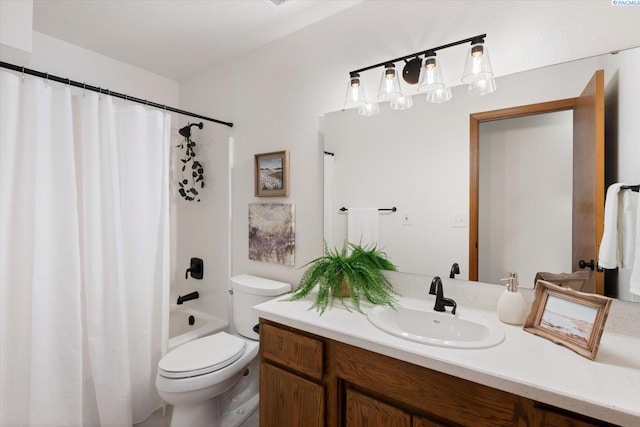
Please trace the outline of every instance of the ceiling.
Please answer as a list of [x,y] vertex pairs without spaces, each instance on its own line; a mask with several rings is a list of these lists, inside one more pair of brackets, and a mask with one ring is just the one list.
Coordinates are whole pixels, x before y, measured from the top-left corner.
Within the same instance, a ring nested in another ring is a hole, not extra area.
[[188,0],[177,1],[157,0],[130,0],[126,1],[106,0],[34,0],[33,30],[178,81],[182,80],[212,66],[232,59],[355,5],[363,1],[291,0]]
[[[481,33],[488,33],[494,72],[499,76],[640,45],[639,21],[640,7],[619,7],[605,0],[582,2],[541,0],[533,1],[504,1],[352,0],[46,0],[34,0],[33,27],[36,31],[177,81],[183,81],[215,66],[247,55],[251,51],[331,17],[319,32],[310,28],[291,42],[304,43],[304,37],[318,49],[328,49],[323,54],[327,59],[341,61],[353,69]],[[463,57],[453,49],[438,56],[453,69],[462,69]],[[444,77],[447,84],[459,83],[458,76]]]

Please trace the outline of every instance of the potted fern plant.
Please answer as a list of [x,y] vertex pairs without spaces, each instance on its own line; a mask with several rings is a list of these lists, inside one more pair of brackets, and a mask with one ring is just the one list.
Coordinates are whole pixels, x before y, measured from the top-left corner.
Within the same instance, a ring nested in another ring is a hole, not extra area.
[[[378,249],[375,245],[368,247],[345,242],[341,250],[335,248],[331,250],[325,245],[323,255],[309,262],[304,266],[310,266],[303,275],[296,291],[289,300],[298,300],[304,298],[317,286],[318,290],[316,298],[311,308],[315,308],[322,314],[329,305],[333,305],[335,297],[346,307],[343,299],[349,297],[355,308],[361,312],[360,302],[363,297],[373,304],[395,306],[394,292],[392,286],[381,270],[397,271],[396,267],[388,259],[385,253]],[[349,254],[348,248],[352,249]]]

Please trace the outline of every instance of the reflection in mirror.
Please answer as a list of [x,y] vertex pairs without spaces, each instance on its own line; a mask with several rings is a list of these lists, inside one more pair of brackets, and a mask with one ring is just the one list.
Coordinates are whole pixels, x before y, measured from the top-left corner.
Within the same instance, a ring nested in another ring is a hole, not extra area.
[[[620,160],[614,165],[607,164],[607,184],[617,180],[640,181],[638,162],[623,154],[633,146],[626,141],[640,139],[637,122],[640,107],[635,97],[626,94],[640,91],[640,83],[636,78],[640,70],[640,48],[606,55],[505,76],[498,79],[500,90],[490,95],[479,97],[469,96],[463,86],[453,87],[453,100],[443,104],[426,104],[423,95],[414,95],[414,109],[402,111],[390,110],[387,104],[381,105],[379,116],[362,117],[352,110],[340,111],[326,114],[323,121],[324,149],[335,154],[332,167],[325,171],[325,239],[338,247],[346,237],[347,215],[338,210],[342,207],[397,207],[397,213],[379,215],[379,245],[402,272],[447,276],[452,263],[458,262],[461,272],[459,278],[468,279],[469,257],[468,245],[469,175],[469,116],[473,113],[578,96],[596,69],[604,69],[607,100],[607,150],[621,150]],[[579,269],[566,262],[568,242],[548,245],[544,252],[523,250],[517,265],[507,267],[500,277],[506,277],[507,269],[518,271],[522,287],[533,287],[533,280],[525,279],[529,272],[546,271],[554,273],[571,272]],[[540,212],[537,206],[553,204],[556,209],[566,209],[566,201],[540,199],[540,190],[533,191],[513,206],[514,210],[532,210],[525,204],[535,204],[534,212]],[[539,152],[538,162],[561,161]],[[545,264],[529,267],[523,262],[543,258]],[[534,161],[526,166],[511,165],[518,170],[536,170]],[[506,245],[518,237],[510,236],[503,245],[505,252],[514,255]],[[500,274],[497,270],[495,277],[483,279],[493,284]],[[621,270],[617,276],[625,276],[628,288],[628,274]],[[625,295],[616,289],[608,295]],[[625,277],[618,279],[623,288]],[[503,132],[508,131],[510,124],[506,123]],[[529,124],[535,131],[539,124]],[[514,171],[508,179],[515,180]]]
[[498,284],[505,275],[505,270],[517,271],[522,283],[532,284],[538,271],[563,272],[572,272],[571,258],[572,226],[572,110],[480,123],[479,158],[479,237],[478,281]]

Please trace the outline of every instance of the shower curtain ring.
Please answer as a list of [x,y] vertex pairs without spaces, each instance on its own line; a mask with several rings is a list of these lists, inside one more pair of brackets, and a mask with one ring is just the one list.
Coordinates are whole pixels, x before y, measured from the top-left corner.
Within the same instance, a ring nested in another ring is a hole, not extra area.
[[47,71],[45,81],[45,85],[48,86],[49,84],[48,79],[49,81],[49,75]]
[[23,65],[22,70],[22,82],[24,82],[25,78],[25,68]]

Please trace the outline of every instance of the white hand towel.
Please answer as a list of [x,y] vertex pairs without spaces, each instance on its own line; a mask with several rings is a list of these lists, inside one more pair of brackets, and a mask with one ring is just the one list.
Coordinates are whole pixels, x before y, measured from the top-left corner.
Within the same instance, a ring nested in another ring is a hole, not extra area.
[[632,268],[636,263],[634,262],[637,251],[638,241],[637,236],[637,215],[639,194],[630,190],[622,190],[618,197],[619,201],[618,212],[618,236],[619,258],[618,266],[621,268]]
[[636,200],[635,225],[635,252],[633,256],[633,263],[630,281],[630,292],[640,296],[640,201],[638,201],[640,194],[627,190],[625,190],[631,193]]
[[618,235],[618,194],[621,187],[626,184],[617,183],[609,186],[606,193],[604,215],[604,229],[599,251],[599,258],[598,265],[603,268],[614,269],[618,267],[619,256]]
[[357,244],[364,246],[378,245],[379,235],[379,216],[377,208],[348,208],[348,240],[350,243]]

